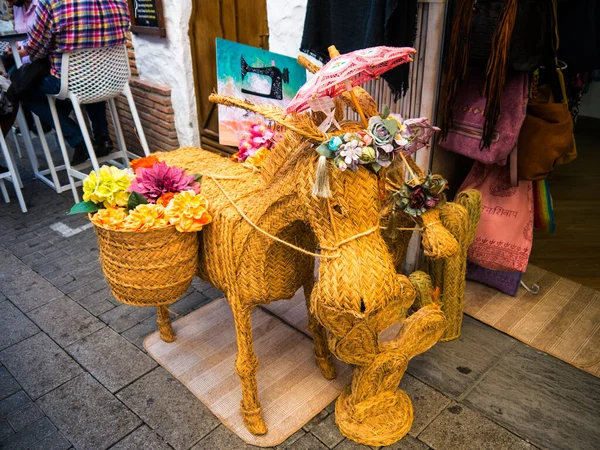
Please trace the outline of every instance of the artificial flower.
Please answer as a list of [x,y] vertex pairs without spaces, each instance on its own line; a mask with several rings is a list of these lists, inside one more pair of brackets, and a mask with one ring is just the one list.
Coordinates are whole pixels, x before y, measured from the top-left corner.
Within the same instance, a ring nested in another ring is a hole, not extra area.
[[362,148],[359,144],[360,142],[356,139],[352,139],[351,141],[347,142],[339,147],[339,155],[343,160],[349,169],[353,170],[357,170],[358,166],[362,152]]
[[114,230],[118,230],[122,228],[124,222],[127,217],[127,213],[124,208],[108,207],[110,208],[101,209],[96,212],[91,218],[92,223],[98,226]]
[[380,116],[374,116],[369,119],[368,126],[367,130],[373,139],[373,143],[377,146],[382,146],[391,144],[394,138],[394,136],[386,126],[383,120]]
[[257,167],[262,167],[263,164],[268,154],[268,149],[265,147],[261,147],[257,152],[247,158],[246,161],[247,162]]
[[129,172],[112,166],[102,166],[97,173],[93,170],[83,182],[83,198],[85,202],[90,201],[97,204],[102,204],[106,208],[118,206],[126,206],[130,195],[127,191],[131,182],[131,176]]
[[430,193],[437,196],[441,194],[444,190],[448,189],[448,182],[441,175],[437,174],[428,174],[425,178],[422,184]]
[[164,194],[156,201],[156,204],[164,207],[168,206],[168,205],[171,200],[176,194],[172,192],[168,192]]
[[129,190],[137,192],[145,197],[149,203],[155,203],[159,197],[168,192],[178,193],[190,189],[196,192],[200,192],[200,184],[195,180],[193,175],[186,175],[185,170],[177,167],[167,165],[163,162],[161,163],[156,163],[150,168],[144,168],[136,170],[136,176],[132,181]]
[[337,151],[341,144],[342,145],[343,144],[343,140],[338,136],[334,136],[329,142],[328,146],[329,150],[333,151]]
[[155,163],[159,162],[158,158],[153,155],[137,159],[130,161],[130,165],[131,167],[134,171],[139,168],[152,168]]
[[429,174],[424,178],[413,180],[414,184],[410,185],[405,183],[401,187],[394,195],[399,206],[405,213],[414,217],[419,216],[428,210],[441,205],[446,202],[446,197],[443,192],[447,187],[447,181],[439,175],[433,175]]
[[123,224],[123,229],[130,231],[138,231],[142,232],[164,227],[169,225],[169,221],[165,214],[165,208],[159,205],[147,204],[141,204],[129,213]]
[[207,210],[207,202],[205,198],[192,190],[177,193],[169,204],[165,211],[169,221],[172,225],[175,225],[177,230],[181,232],[196,232],[201,230],[203,226],[211,222],[212,217]]
[[374,162],[376,158],[376,152],[374,148],[370,146],[367,146],[362,148],[362,152],[360,158],[361,162],[366,164]]

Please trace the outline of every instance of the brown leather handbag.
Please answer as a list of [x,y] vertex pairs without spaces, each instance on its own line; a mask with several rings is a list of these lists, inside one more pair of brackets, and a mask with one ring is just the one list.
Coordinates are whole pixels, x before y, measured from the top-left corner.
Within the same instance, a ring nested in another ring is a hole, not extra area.
[[530,100],[527,106],[527,113],[518,138],[518,175],[520,179],[531,180],[541,180],[547,177],[555,165],[567,163],[575,159],[577,155],[573,131],[573,125],[572,118],[567,105],[564,79],[559,68],[555,68],[550,75],[552,81],[548,84],[540,87],[535,100]]

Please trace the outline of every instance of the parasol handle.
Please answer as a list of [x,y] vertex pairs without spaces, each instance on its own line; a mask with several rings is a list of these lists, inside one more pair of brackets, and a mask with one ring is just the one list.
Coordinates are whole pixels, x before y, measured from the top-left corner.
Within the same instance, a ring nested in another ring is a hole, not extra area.
[[[360,116],[364,127],[367,128],[368,126],[368,122],[361,107],[357,97],[351,84],[349,80],[346,80],[344,84],[351,97],[356,109]],[[340,55],[340,53],[334,45],[328,47],[330,59],[336,57]]]

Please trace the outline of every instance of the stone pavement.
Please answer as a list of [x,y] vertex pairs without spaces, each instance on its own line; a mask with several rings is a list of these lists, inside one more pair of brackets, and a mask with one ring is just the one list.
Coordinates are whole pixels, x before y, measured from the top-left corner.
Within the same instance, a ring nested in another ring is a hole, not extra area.
[[[190,392],[144,352],[142,340],[156,329],[155,310],[121,305],[111,295],[99,266],[96,238],[85,217],[65,216],[73,201],[69,192],[58,195],[38,181],[32,181],[24,160],[20,162],[29,212],[22,215],[16,202],[0,205],[0,449],[64,450],[69,449],[180,449],[246,449],[250,448],[229,431]],[[461,339],[440,344],[412,361],[402,384],[414,402],[415,419],[410,435],[389,449],[594,449],[600,441],[600,380],[522,343],[466,316]],[[333,403],[278,448],[303,450],[322,449],[350,450],[364,448],[342,437],[334,425]],[[222,295],[207,283],[195,280],[187,295],[170,308],[181,316]]]

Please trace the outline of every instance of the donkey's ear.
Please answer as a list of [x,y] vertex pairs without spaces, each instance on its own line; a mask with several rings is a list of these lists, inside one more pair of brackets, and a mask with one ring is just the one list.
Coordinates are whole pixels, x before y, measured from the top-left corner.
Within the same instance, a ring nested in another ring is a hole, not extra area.
[[287,129],[295,132],[301,135],[307,139],[316,143],[320,143],[328,139],[328,136],[322,131],[318,127],[312,120],[308,114],[286,114],[284,109],[276,106],[268,105],[257,105],[247,101],[233,97],[213,93],[208,97],[211,102],[220,104],[226,106],[233,106],[257,113],[281,125]]
[[297,58],[297,62],[307,70],[313,74],[315,74],[321,67],[313,63],[304,56],[300,54]]

